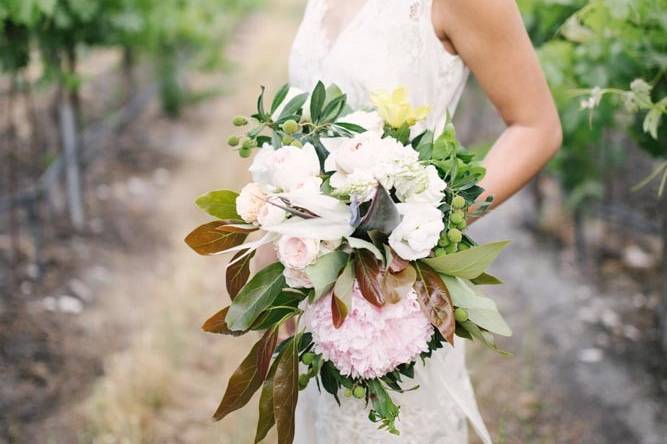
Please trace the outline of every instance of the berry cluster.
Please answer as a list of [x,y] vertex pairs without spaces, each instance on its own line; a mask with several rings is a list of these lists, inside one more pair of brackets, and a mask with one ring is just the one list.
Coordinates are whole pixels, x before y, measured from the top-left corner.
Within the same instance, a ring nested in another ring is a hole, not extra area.
[[465,250],[469,248],[467,244],[463,242],[463,235],[462,231],[467,227],[466,216],[466,211],[467,203],[464,197],[458,195],[453,197],[451,204],[451,210],[449,214],[449,218],[448,229],[442,232],[435,252],[436,256],[440,256]]

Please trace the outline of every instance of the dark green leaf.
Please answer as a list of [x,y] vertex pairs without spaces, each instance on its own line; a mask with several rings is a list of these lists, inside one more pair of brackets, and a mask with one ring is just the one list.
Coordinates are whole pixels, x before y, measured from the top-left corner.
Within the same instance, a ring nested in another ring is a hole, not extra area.
[[311,95],[310,108],[310,114],[312,122],[319,122],[326,96],[326,89],[324,85],[321,81],[318,81]]
[[365,128],[359,125],[351,123],[345,122],[336,122],[335,126],[343,128],[353,133],[362,133],[367,131]]
[[224,221],[214,221],[209,223],[202,225],[194,230],[185,238],[185,242],[196,252],[201,255],[211,255],[219,253],[242,244],[247,237],[246,233],[227,232],[217,229],[228,224]]
[[258,95],[257,104],[258,116],[260,116],[260,121],[265,121],[267,118],[264,107],[264,103],[265,87],[261,85],[261,92],[259,96]]
[[240,251],[233,257],[231,265],[228,265],[226,272],[226,286],[229,296],[233,300],[241,289],[247,282],[250,274],[250,262],[256,251],[249,252],[245,249]]
[[286,284],[282,273],[284,268],[282,264],[276,262],[259,271],[240,291],[232,303],[227,316],[227,323],[230,329],[235,330],[246,330],[250,328],[254,322],[263,311],[270,306]]
[[284,350],[279,357],[273,384],[274,415],[278,433],[278,444],[292,444],[294,438],[295,428],[295,413],[298,397],[298,347],[296,342],[293,340]]
[[363,216],[357,231],[363,233],[376,230],[389,235],[400,222],[400,215],[397,210],[396,206],[388,192],[381,186],[378,187],[367,213]]
[[282,122],[283,120],[287,120],[294,115],[298,115],[308,97],[308,93],[303,93],[292,98],[286,105],[278,118],[278,122]]
[[322,383],[323,388],[329,393],[333,395],[337,403],[340,405],[340,401],[338,397],[338,391],[340,387],[339,379],[340,375],[338,371],[333,364],[329,361],[325,361],[322,366],[320,372],[320,376]]
[[275,111],[283,101],[287,95],[289,90],[289,84],[284,84],[276,93],[272,102],[271,107],[271,113],[272,115]]
[[395,421],[398,417],[399,411],[399,407],[393,403],[391,398],[378,379],[372,379],[368,381],[368,388],[373,409],[371,411],[369,418],[375,422],[381,422],[380,428],[386,428],[388,432],[398,435],[399,433],[395,426]]
[[200,209],[217,218],[223,220],[242,222],[242,218],[238,214],[236,210],[236,200],[238,196],[238,193],[228,190],[218,190],[206,193],[200,196],[196,199],[195,203]]

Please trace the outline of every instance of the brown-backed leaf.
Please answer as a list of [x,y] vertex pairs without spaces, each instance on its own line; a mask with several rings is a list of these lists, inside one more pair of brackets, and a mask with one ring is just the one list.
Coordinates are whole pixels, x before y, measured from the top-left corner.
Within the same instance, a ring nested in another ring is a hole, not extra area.
[[233,331],[229,329],[227,325],[225,320],[229,307],[226,307],[221,310],[212,316],[203,324],[201,328],[205,331],[211,333],[238,336],[242,335],[246,333],[246,331]]
[[254,443],[258,443],[263,440],[271,429],[275,424],[273,393],[273,382],[277,366],[278,360],[277,358],[274,362],[264,383],[261,391],[259,403],[259,414],[255,439]]
[[394,273],[403,271],[405,269],[409,266],[410,262],[402,258],[396,254],[394,250],[388,247],[391,254],[391,261],[389,264],[389,270]]
[[217,231],[239,233],[245,233],[247,234],[258,230],[258,228],[252,225],[248,224],[239,224],[232,221],[226,221],[229,223],[226,225],[221,225],[216,228]]
[[295,413],[298,397],[298,364],[297,341],[292,338],[290,342],[280,355],[274,378],[273,387],[274,415],[278,433],[278,444],[292,444],[294,438],[295,428]]
[[227,268],[226,273],[226,286],[229,296],[233,300],[249,279],[250,273],[250,262],[255,253],[255,251],[248,253],[248,250],[241,250],[235,254]]
[[421,307],[426,316],[431,322],[441,333],[444,338],[452,345],[455,328],[454,310],[450,295],[447,288],[438,273],[423,263],[417,264],[417,280],[414,286]]
[[332,294],[331,302],[332,318],[334,326],[337,329],[341,327],[348,313],[348,306],[342,301],[334,294]]
[[380,263],[371,252],[364,250],[357,250],[354,262],[355,266],[355,275],[361,292],[365,299],[369,301],[370,303],[379,307],[383,306],[384,300],[382,293],[382,282],[383,274],[381,268]]
[[409,265],[400,272],[392,272],[388,270],[384,275],[382,282],[382,289],[385,300],[391,303],[397,303],[413,289],[417,275],[416,270],[411,266]]
[[225,393],[221,402],[213,416],[217,420],[221,420],[230,413],[241,408],[247,403],[262,384],[266,375],[266,371],[262,373],[258,365],[260,357],[267,349],[267,342],[273,341],[275,347],[275,338],[272,338],[270,334],[265,334],[253,347],[250,352],[242,362],[230,379]]
[[271,364],[272,356],[277,344],[278,334],[278,328],[273,328],[266,331],[260,343],[261,344],[257,351],[258,354],[257,359],[257,365],[259,373],[259,377],[263,380],[265,380]]
[[228,249],[242,244],[247,237],[246,233],[225,232],[217,229],[227,224],[223,221],[214,221],[200,226],[194,230],[185,238],[185,242],[196,252],[201,255],[210,255],[223,252]]

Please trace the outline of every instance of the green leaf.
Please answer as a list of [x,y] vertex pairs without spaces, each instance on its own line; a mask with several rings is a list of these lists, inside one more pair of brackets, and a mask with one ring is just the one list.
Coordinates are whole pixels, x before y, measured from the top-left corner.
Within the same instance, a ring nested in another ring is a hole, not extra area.
[[493,335],[488,332],[482,331],[475,323],[469,320],[459,324],[468,332],[470,336],[482,342],[486,346],[502,355],[507,356],[512,356],[512,354],[508,352],[502,350],[498,348],[495,342]]
[[246,331],[233,331],[229,329],[227,325],[225,320],[229,307],[226,307],[221,310],[209,318],[202,326],[202,330],[211,333],[229,335],[234,336],[238,336],[242,335],[246,333]]
[[246,249],[238,251],[236,255],[233,256],[231,265],[228,265],[226,272],[226,286],[229,296],[233,300],[248,280],[250,275],[250,262],[255,253],[255,251],[250,252]]
[[242,219],[238,214],[236,210],[236,200],[238,196],[238,193],[228,190],[219,190],[206,193],[198,197],[195,202],[200,209],[213,216],[222,220],[242,222]]
[[329,361],[325,361],[322,365],[320,372],[320,379],[321,379],[323,388],[329,393],[334,396],[336,401],[340,406],[340,401],[338,397],[338,391],[340,387],[340,383],[339,381],[340,375],[338,371],[333,364]]
[[274,415],[278,433],[278,444],[292,444],[294,438],[295,428],[295,413],[298,397],[298,341],[292,338],[290,344],[286,347],[279,357],[273,384]]
[[297,114],[302,108],[306,101],[308,97],[308,93],[303,93],[292,98],[286,105],[279,116],[277,121],[279,122],[292,116]]
[[366,300],[377,307],[382,307],[384,304],[384,298],[382,292],[382,270],[379,262],[372,253],[366,250],[356,250],[354,260],[355,274],[361,293]]
[[382,384],[378,379],[372,379],[368,381],[368,388],[372,405],[372,409],[368,417],[373,421],[381,423],[380,428],[385,429],[390,433],[398,435],[399,431],[395,426],[395,421],[398,417],[399,411],[399,407],[394,403]]
[[426,265],[416,263],[417,280],[414,287],[422,310],[429,320],[450,344],[454,345],[453,339],[455,328],[455,323],[453,302],[447,287],[438,273]]
[[260,118],[259,120],[263,121],[266,120],[267,116],[265,112],[264,105],[264,97],[266,88],[263,86],[261,86],[261,91],[259,97],[258,95],[257,104],[258,115]]
[[367,212],[363,217],[357,231],[364,233],[369,231],[376,230],[389,235],[400,222],[400,215],[397,210],[396,205],[387,191],[382,186],[378,186],[377,190],[374,196],[370,206]]
[[320,122],[325,123],[334,121],[338,118],[342,111],[345,106],[347,98],[344,94],[335,98],[326,104],[321,114],[320,118]]
[[432,131],[428,130],[423,134],[422,134],[417,143],[413,146],[419,154],[419,160],[423,161],[430,160],[432,156],[433,148],[433,142],[434,136]]
[[280,105],[284,100],[288,93],[289,89],[289,84],[284,84],[276,93],[272,102],[271,107],[271,113],[272,115],[275,111]]
[[380,261],[384,261],[385,259],[384,255],[380,251],[374,244],[365,240],[353,237],[346,237],[346,239],[351,248],[356,249],[365,249],[369,251],[374,254],[376,258]]
[[499,278],[490,274],[486,273],[482,273],[482,274],[475,278],[470,281],[476,285],[499,285],[503,283]]
[[214,221],[200,226],[191,232],[185,239],[186,244],[192,248],[196,252],[201,255],[211,255],[220,253],[242,244],[247,237],[247,233],[224,231],[219,229],[228,225],[225,221]]
[[310,108],[310,115],[312,122],[318,123],[322,112],[322,110],[326,97],[326,90],[324,84],[320,81],[318,81],[311,95]]
[[333,286],[341,271],[347,262],[349,255],[341,251],[333,251],[322,256],[312,265],[306,267],[305,272],[312,283],[315,291],[315,300],[319,298],[330,290]]
[[262,373],[258,366],[260,355],[264,353],[271,341],[275,344],[275,339],[269,335],[265,335],[256,343],[229,380],[226,391],[220,404],[213,416],[216,420],[221,420],[230,413],[243,407],[250,400],[252,396],[260,387],[267,373]]
[[259,402],[259,414],[255,439],[255,444],[256,444],[263,440],[271,429],[275,424],[274,407],[273,393],[275,373],[279,359],[276,359],[273,364],[263,385]]
[[342,325],[351,307],[351,298],[353,290],[355,276],[352,262],[348,260],[343,271],[338,278],[334,286],[332,301],[332,315],[335,327],[338,328]]
[[511,330],[502,317],[499,312],[496,303],[490,298],[478,295],[470,283],[462,279],[449,276],[441,276],[452,298],[453,304],[457,307],[465,308],[468,313],[468,318],[477,325],[491,332],[504,336],[512,336]]
[[266,267],[253,276],[247,284],[243,287],[234,300],[231,305],[226,320],[229,327],[232,331],[246,330],[250,328],[254,322],[264,310],[270,306],[286,284],[283,274],[284,267],[281,263],[277,262]]
[[496,258],[503,249],[509,245],[510,241],[502,241],[476,246],[464,251],[437,257],[421,260],[439,273],[460,277],[467,279],[473,279],[481,275]]
[[349,131],[353,133],[362,133],[367,131],[365,128],[359,125],[347,122],[338,122],[334,125],[340,127]]

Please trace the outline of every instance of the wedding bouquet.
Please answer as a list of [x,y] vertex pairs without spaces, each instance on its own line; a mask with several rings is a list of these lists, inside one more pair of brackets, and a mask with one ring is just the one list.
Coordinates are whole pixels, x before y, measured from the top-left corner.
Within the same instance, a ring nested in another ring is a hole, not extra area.
[[[446,342],[454,346],[454,335],[479,341],[496,350],[494,335],[511,335],[493,300],[481,295],[477,286],[501,282],[484,271],[509,242],[478,245],[464,233],[468,215],[485,210],[492,198],[476,203],[483,189],[477,184],[486,172],[473,155],[460,145],[450,122],[437,137],[431,130],[417,130],[429,109],[410,105],[405,89],[372,94],[373,109],[352,111],[346,104],[346,96],[336,87],[319,82],[310,94],[284,85],[266,109],[263,88],[252,118],[235,117],[235,126],[253,125],[242,138],[233,135],[228,141],[244,158],[257,151],[249,170],[254,180],[237,192],[226,190],[213,191],[197,198],[196,205],[217,219],[199,227],[187,236],[186,243],[199,254],[235,253],[226,270],[226,286],[232,302],[203,324],[204,331],[235,336],[253,331],[264,332],[232,376],[214,418],[219,419],[244,406],[261,387],[256,442],[261,441],[275,424],[281,444],[293,442],[298,391],[313,381],[337,400],[341,394],[369,404],[369,419],[395,435],[399,408],[389,394],[417,388],[404,386],[414,376],[417,360],[427,365],[426,359]],[[251,275],[250,262],[257,247],[269,244],[275,249],[278,260]],[[292,336],[278,343],[279,329],[289,321],[295,325]]]

